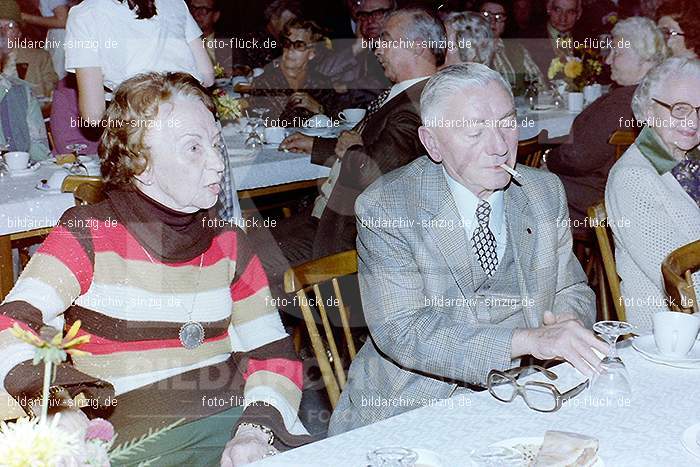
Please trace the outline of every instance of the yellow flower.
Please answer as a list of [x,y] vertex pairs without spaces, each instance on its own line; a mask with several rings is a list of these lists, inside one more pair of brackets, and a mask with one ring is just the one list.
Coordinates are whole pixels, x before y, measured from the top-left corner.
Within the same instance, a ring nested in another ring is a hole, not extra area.
[[570,79],[574,79],[578,77],[582,73],[583,69],[582,63],[578,60],[574,59],[567,62],[564,68],[564,73],[566,77]]
[[555,58],[554,58],[550,64],[548,71],[548,77],[549,79],[553,79],[557,74],[563,70],[564,66],[561,60],[557,57]]
[[224,78],[225,76],[225,71],[221,64],[217,63],[214,66],[214,70],[215,78],[219,79],[220,78]]

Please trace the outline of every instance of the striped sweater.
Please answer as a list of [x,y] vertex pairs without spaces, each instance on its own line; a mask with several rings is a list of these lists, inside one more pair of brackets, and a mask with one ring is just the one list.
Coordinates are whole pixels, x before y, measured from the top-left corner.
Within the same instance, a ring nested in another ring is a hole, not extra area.
[[[14,339],[9,330],[15,322],[36,332],[46,325],[61,329],[81,319],[80,335],[90,335],[90,342],[79,347],[91,354],[74,358],[58,369],[55,384],[67,388],[73,396],[82,392],[89,400],[88,411],[111,419],[123,440],[183,417],[190,421],[246,404],[241,420],[271,426],[283,448],[299,445],[310,440],[297,416],[303,380],[301,363],[297,360],[276,309],[271,304],[267,280],[260,262],[250,249],[242,232],[232,229],[211,229],[207,211],[189,215],[173,212],[133,192],[110,192],[108,199],[100,204],[69,209],[31,260],[0,308],[0,377],[5,384],[0,392],[0,416],[10,417],[17,404],[40,393],[43,370],[31,364],[33,348]],[[185,349],[178,340],[180,326],[190,320],[203,324],[206,340],[196,349]]]

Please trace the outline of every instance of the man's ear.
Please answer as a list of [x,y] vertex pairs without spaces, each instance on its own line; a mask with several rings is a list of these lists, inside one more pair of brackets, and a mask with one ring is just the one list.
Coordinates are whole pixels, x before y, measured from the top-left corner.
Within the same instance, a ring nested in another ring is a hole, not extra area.
[[418,129],[419,138],[423,145],[426,149],[431,159],[436,162],[442,162],[442,157],[441,152],[439,149],[439,143],[434,134],[434,130],[424,126],[420,126]]

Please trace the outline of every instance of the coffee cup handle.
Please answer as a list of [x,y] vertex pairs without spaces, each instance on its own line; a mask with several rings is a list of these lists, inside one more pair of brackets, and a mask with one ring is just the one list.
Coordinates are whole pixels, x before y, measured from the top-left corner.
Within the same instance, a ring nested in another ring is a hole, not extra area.
[[345,114],[341,111],[338,115],[339,119],[343,120],[344,121],[348,121],[348,120]]

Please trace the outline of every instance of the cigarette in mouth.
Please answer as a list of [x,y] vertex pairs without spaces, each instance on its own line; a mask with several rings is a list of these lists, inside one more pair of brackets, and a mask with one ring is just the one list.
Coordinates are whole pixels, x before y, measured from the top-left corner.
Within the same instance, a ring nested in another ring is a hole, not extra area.
[[520,180],[524,179],[523,178],[521,174],[506,164],[504,163],[505,164],[500,164],[499,166],[514,177]]

